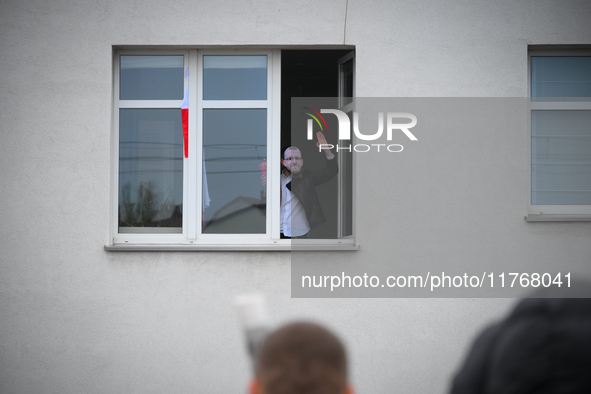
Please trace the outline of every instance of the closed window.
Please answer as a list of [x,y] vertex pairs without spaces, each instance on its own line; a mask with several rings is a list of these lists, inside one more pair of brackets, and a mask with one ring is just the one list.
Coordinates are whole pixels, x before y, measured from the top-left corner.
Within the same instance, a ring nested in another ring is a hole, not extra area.
[[543,214],[584,215],[591,214],[591,53],[579,52],[546,52],[531,51],[530,56],[531,88],[531,197],[530,214]]

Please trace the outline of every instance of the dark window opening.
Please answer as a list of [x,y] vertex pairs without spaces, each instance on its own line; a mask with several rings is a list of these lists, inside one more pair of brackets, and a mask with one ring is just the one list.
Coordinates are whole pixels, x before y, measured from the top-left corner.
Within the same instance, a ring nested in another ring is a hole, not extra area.
[[[335,97],[334,109],[338,107],[339,85],[339,60],[351,52],[348,48],[347,50],[283,50],[281,54],[281,149],[281,158],[286,148],[292,145],[298,146],[304,159],[304,169],[314,170],[324,166],[324,154],[319,153],[314,141],[308,141],[302,142],[301,135],[292,135],[291,124],[291,97]],[[317,188],[318,196],[327,222],[309,233],[310,238],[316,238],[333,239],[338,238],[339,211],[337,202],[339,197],[339,188],[336,176],[327,183]],[[333,129],[331,133],[324,133],[328,143],[337,145],[337,135]],[[305,133],[304,129],[292,132]],[[337,154],[333,148],[333,154]]]

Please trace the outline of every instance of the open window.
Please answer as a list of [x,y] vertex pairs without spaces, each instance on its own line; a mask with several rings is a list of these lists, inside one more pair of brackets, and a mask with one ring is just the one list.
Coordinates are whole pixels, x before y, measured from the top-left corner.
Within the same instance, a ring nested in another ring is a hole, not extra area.
[[[307,141],[302,131],[302,123],[292,119],[292,110],[296,115],[305,110],[299,105],[292,105],[292,98],[318,98],[319,101],[296,100],[298,103],[317,102],[327,103],[332,108],[341,108],[344,102],[348,103],[346,110],[352,110],[354,63],[354,50],[283,50],[282,55],[282,152],[289,146],[296,146],[301,150],[305,168],[313,170],[325,166],[325,159],[316,146],[315,141]],[[333,149],[339,168],[339,173],[335,178],[317,188],[321,206],[327,223],[309,233],[311,239],[337,239],[352,238],[353,232],[353,160],[351,152],[337,152]],[[336,146],[339,142],[335,127],[331,127],[331,132],[323,130],[329,144]],[[326,119],[330,123],[332,119]]]
[[[281,169],[281,152],[290,144],[290,101],[292,97],[344,97],[352,93],[353,68],[343,65],[342,58],[354,59],[351,50],[154,50],[142,51],[121,49],[114,53],[114,71],[113,250],[118,246],[143,245],[193,247],[210,250],[243,249],[289,249],[289,241],[279,239],[279,176]],[[338,157],[341,175],[326,187],[322,203],[327,219],[325,227],[310,237],[327,241],[352,235],[352,158]],[[307,165],[314,166],[314,146],[302,148],[311,153]]]

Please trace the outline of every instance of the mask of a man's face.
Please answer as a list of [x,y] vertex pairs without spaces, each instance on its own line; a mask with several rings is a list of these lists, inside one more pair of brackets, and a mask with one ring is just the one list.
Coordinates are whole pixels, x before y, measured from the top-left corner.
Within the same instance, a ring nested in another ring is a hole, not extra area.
[[285,159],[283,160],[283,164],[292,175],[298,175],[301,171],[303,164],[303,160],[301,156],[301,152],[298,150],[287,150],[285,153]]

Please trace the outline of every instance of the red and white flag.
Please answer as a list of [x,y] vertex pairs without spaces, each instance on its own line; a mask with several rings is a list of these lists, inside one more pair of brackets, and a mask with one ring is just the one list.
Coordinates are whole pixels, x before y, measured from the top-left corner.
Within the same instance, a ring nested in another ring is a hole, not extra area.
[[[185,90],[183,101],[181,106],[182,120],[183,131],[184,143],[184,157],[188,159],[188,130],[189,108],[189,85],[187,82],[187,86]],[[189,69],[187,66],[185,75],[188,82],[189,76]]]

